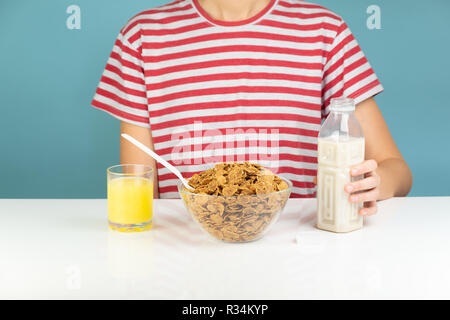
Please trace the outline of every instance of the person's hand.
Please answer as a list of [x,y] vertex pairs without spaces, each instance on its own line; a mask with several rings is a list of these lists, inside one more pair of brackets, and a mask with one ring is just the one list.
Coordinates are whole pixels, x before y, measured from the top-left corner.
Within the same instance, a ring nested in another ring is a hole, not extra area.
[[345,191],[350,194],[349,199],[350,203],[364,203],[363,208],[361,208],[359,214],[363,216],[367,216],[376,214],[378,209],[377,202],[379,195],[380,176],[376,173],[377,163],[375,160],[367,160],[362,163],[351,168],[350,173],[352,177],[355,177],[363,175],[364,179],[348,183],[345,187]]

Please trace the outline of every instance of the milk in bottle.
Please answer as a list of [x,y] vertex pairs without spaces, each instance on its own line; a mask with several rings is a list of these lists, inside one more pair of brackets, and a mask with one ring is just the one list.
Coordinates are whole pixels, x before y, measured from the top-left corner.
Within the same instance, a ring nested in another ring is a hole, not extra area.
[[358,214],[362,204],[354,204],[349,201],[349,195],[344,189],[345,185],[353,180],[350,174],[350,168],[364,161],[364,153],[365,147],[363,131],[354,114],[355,106],[354,100],[346,98],[339,98],[331,100],[330,113],[320,131],[318,141],[318,164],[317,187],[317,203],[318,207],[317,216],[317,227],[324,230],[336,232],[348,232],[361,228],[363,224],[363,218]]

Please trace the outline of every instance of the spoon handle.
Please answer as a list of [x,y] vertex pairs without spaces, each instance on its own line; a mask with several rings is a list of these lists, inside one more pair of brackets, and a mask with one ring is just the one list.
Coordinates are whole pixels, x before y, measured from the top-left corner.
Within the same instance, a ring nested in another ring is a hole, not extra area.
[[143,144],[134,138],[130,136],[127,134],[121,134],[121,136],[136,146],[150,156],[155,160],[163,165],[180,179],[185,187],[189,189],[193,189],[183,177],[179,171],[179,170],[174,167],[169,163],[153,151]]

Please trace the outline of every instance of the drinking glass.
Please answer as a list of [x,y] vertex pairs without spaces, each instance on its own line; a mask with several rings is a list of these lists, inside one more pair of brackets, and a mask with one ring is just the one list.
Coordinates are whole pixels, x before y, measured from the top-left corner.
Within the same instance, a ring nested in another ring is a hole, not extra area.
[[108,208],[108,217],[109,227],[114,230],[122,232],[132,232],[148,230],[152,228],[153,190],[153,170],[149,165],[134,164],[115,165],[107,169],[107,186]]

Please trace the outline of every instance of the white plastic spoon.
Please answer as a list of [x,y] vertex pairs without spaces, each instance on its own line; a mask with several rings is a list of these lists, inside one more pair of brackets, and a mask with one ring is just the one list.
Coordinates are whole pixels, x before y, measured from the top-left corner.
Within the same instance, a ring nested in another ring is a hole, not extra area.
[[163,165],[170,171],[178,177],[186,188],[193,190],[193,189],[183,177],[179,170],[178,170],[173,166],[153,151],[143,144],[134,138],[130,136],[127,134],[121,134],[121,136],[136,146],[155,160]]

